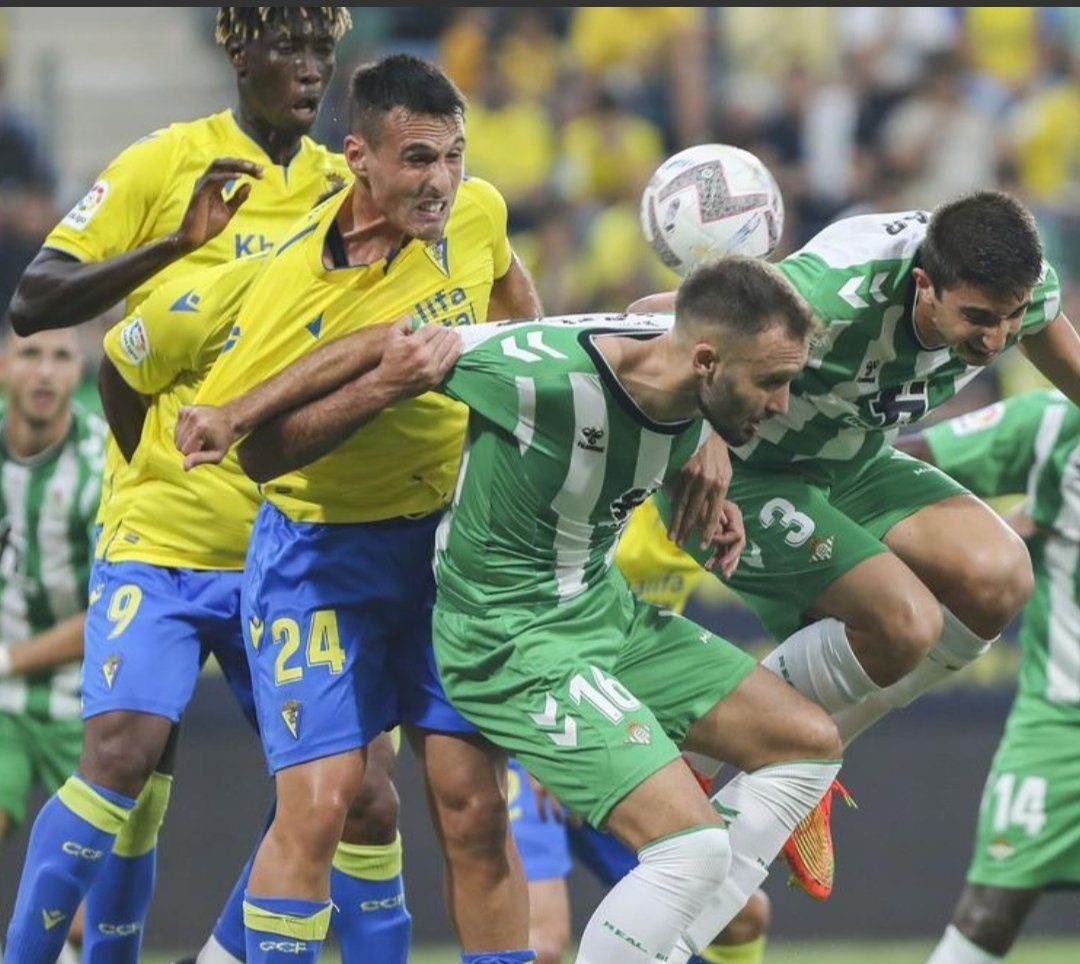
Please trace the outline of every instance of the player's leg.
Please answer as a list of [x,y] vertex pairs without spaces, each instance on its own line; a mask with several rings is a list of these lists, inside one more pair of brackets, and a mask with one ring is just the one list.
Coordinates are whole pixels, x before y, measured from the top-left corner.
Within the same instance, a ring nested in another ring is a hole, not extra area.
[[[1018,937],[1025,921],[1044,889],[1080,887],[1080,765],[1072,751],[1077,717],[1074,705],[1049,702],[1041,692],[1034,696],[1022,686],[1021,695],[1011,711],[1003,740],[994,757],[980,808],[967,884],[946,934],[931,960],[938,964],[968,961],[990,961],[1004,957]],[[1066,644],[1075,652],[1075,639]]]
[[508,771],[508,803],[511,829],[527,881],[529,904],[529,944],[535,952],[537,964],[561,964],[570,942],[571,917],[566,878],[570,874],[571,866],[565,813],[542,808],[528,773],[517,760],[510,759]]
[[193,693],[199,662],[198,636],[177,603],[180,594],[173,571],[132,562],[98,566],[102,592],[88,610],[83,680],[84,743],[78,768],[43,808],[35,820],[9,935],[8,956],[29,963],[54,958],[59,949],[58,926],[42,930],[46,912],[56,921],[69,920],[102,867],[164,749],[172,729]]
[[688,749],[732,764],[742,771],[713,797],[721,814],[730,815],[731,871],[687,933],[682,960],[705,949],[747,903],[765,877],[769,866],[799,821],[815,807],[839,770],[840,747],[835,727],[825,712],[731,645],[688,620],[637,602],[617,666],[619,680],[652,709],[666,732]]
[[369,960],[377,960],[386,964],[403,964],[407,961],[411,937],[411,917],[407,909],[402,870],[402,845],[398,827],[399,801],[393,779],[396,768],[398,734],[382,734],[369,745],[364,777],[359,794],[350,806],[342,839],[333,858],[330,889],[334,907],[331,923],[341,949],[342,964],[357,964]]
[[846,744],[889,710],[903,706],[982,655],[1032,594],[1033,577],[1028,552],[1019,537],[985,503],[966,492],[940,471],[906,455],[879,456],[838,493],[837,504],[871,534],[881,538],[929,589],[942,607],[942,629],[930,651],[899,680],[837,719]]
[[277,803],[275,816],[257,851],[244,900],[246,959],[252,964],[275,960],[279,954],[298,964],[316,959],[331,918],[330,873],[349,809],[361,788],[367,747],[393,719],[395,699],[385,675],[386,613],[396,610],[387,589],[384,568],[392,565],[393,546],[369,546],[363,527],[296,523],[265,502],[257,515],[246,564],[241,606],[261,739],[271,772],[276,775]]

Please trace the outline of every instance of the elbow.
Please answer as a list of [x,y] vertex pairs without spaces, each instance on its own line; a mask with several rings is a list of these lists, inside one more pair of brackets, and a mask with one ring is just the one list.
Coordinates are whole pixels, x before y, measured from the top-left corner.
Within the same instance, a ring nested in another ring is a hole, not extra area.
[[271,472],[267,459],[262,458],[258,449],[249,439],[237,446],[236,454],[241,467],[247,477],[257,484],[267,483],[279,473]]
[[11,300],[7,317],[13,331],[20,337],[30,336],[40,329],[40,324],[28,307],[24,298],[16,291]]

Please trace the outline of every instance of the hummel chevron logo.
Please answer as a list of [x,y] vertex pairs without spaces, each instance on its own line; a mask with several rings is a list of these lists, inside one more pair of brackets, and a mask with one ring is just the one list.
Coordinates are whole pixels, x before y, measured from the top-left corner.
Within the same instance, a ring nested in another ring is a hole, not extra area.
[[258,650],[263,632],[264,628],[264,624],[262,620],[256,616],[252,616],[249,620],[249,631],[253,649]]
[[179,312],[197,312],[200,301],[200,298],[193,288],[180,296],[171,306],[170,311]]
[[553,730],[557,732],[548,732],[548,736],[557,746],[568,747],[575,747],[577,743],[577,730],[576,721],[568,713],[561,728],[558,722],[558,704],[554,696],[549,693],[546,697],[544,710],[540,713],[528,714],[534,723],[542,730]]
[[65,920],[66,916],[63,912],[56,910],[51,911],[42,909],[42,913],[43,921],[45,930],[50,930]]

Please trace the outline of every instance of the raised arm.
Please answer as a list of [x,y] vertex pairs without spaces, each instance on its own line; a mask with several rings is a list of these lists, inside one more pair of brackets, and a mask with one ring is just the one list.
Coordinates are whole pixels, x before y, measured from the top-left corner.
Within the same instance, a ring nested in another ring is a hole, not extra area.
[[543,313],[539,297],[532,279],[516,255],[513,254],[510,267],[504,275],[495,281],[492,287],[489,305],[488,318],[492,320],[521,319],[540,317]]
[[304,466],[328,453],[392,403],[424,393],[440,385],[460,354],[461,340],[454,330],[435,325],[426,325],[413,332],[406,325],[385,326],[377,367],[319,398],[256,427],[238,448],[238,456],[245,473],[256,482],[262,483]]
[[632,314],[659,313],[673,312],[675,301],[675,291],[657,293],[645,296],[635,301],[627,308],[627,312]]
[[1075,404],[1080,406],[1080,336],[1066,316],[1062,314],[1040,331],[1023,339],[1020,343],[1021,350],[1043,375]]
[[243,175],[261,177],[262,167],[249,161],[232,158],[222,158],[214,161],[196,184],[183,220],[177,230],[138,248],[101,261],[81,261],[57,250],[42,248],[24,272],[10,302],[9,317],[16,334],[26,336],[42,330],[75,326],[99,315],[124,299],[129,293],[170,264],[186,256],[220,233],[250,194],[250,183],[242,184],[226,201],[221,192],[227,182]]

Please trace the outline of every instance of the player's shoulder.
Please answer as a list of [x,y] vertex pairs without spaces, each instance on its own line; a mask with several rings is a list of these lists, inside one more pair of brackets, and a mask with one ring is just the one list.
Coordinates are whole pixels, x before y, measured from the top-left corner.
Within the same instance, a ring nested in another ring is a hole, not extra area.
[[530,352],[552,357],[550,345],[559,341],[575,342],[590,334],[656,334],[670,329],[675,321],[672,314],[591,313],[540,317],[532,319],[515,319],[456,329],[462,339],[465,350],[487,343],[496,343],[503,346],[502,352],[516,358],[512,346],[521,345],[519,351]]
[[342,180],[342,186],[348,180],[351,174],[348,164],[343,154],[334,150],[304,134],[301,138],[298,156],[304,159],[306,163],[323,170],[328,174],[338,174]]
[[479,210],[496,223],[505,221],[507,206],[504,198],[495,186],[486,180],[469,175],[461,180],[454,206],[454,213],[475,209]]

